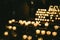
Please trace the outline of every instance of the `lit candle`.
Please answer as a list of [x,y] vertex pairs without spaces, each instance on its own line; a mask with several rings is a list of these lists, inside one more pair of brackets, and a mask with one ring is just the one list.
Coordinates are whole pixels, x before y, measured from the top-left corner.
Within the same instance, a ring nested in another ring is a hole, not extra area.
[[32,40],[32,36],[28,36],[27,40],[28,38],[28,40]]
[[38,28],[36,31],[36,34],[40,34],[40,30]]
[[23,35],[23,39],[27,39],[27,35]]
[[57,35],[57,32],[52,32],[52,35],[55,36]]
[[45,35],[45,30],[41,30],[41,35]]
[[5,34],[3,35],[8,36],[8,32],[7,31],[3,33]]
[[14,27],[11,29],[16,30],[16,26],[12,26]]
[[51,31],[47,31],[46,33],[47,35],[51,35]]
[[43,38],[38,38],[38,40],[43,40]]

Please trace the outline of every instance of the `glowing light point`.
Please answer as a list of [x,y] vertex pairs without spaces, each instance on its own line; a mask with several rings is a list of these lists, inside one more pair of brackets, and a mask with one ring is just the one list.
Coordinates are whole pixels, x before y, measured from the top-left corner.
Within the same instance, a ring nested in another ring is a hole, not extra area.
[[57,35],[57,32],[52,32],[52,35],[55,36]]
[[33,0],[32,2],[31,0],[31,4],[34,4]]
[[26,21],[25,26],[28,26],[30,24],[27,22]]
[[37,27],[39,25],[36,23],[34,23],[34,27]]
[[25,22],[25,21],[19,20],[19,22],[22,26]]
[[56,16],[55,20],[59,19],[57,18]]
[[23,20],[19,20],[19,23],[23,22],[21,21]]
[[36,22],[33,21],[30,23],[34,24]]
[[18,34],[13,34],[13,37],[16,37],[17,35]]
[[58,15],[55,16],[58,17]]
[[27,40],[28,38],[28,40],[32,40],[32,36],[28,36]]
[[40,34],[40,30],[38,28],[36,31],[36,34]]
[[41,30],[41,35],[45,35],[45,30]]
[[38,38],[38,40],[43,40],[43,38]]
[[23,39],[27,39],[27,35],[23,35]]
[[15,22],[15,19],[12,19],[12,22]]
[[47,35],[51,35],[51,31],[47,31],[46,33]]
[[12,26],[14,27],[11,29],[16,30],[16,26]]
[[31,24],[31,21],[28,21],[28,24]]
[[54,20],[51,21],[54,22]]
[[9,20],[9,24],[12,24],[12,22],[13,21]]
[[12,26],[7,26],[7,27],[10,31],[12,28]]
[[47,22],[46,21],[45,26],[49,26],[49,23]]
[[59,29],[59,26],[55,25],[54,28],[55,30]]
[[8,32],[7,31],[3,33],[5,34],[3,35],[8,36]]
[[49,21],[49,19],[45,20],[48,21]]

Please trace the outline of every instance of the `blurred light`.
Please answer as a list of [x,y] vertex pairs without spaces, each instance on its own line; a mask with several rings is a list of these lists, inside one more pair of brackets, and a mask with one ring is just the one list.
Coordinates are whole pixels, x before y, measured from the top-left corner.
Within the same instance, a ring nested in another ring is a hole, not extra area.
[[36,17],[35,20],[38,20]]
[[43,40],[43,38],[38,38],[38,40]]
[[49,15],[52,17],[54,15]]
[[36,14],[40,12],[36,11],[37,13]]
[[57,19],[60,20],[60,18]]
[[35,14],[36,16],[38,15],[36,14]]
[[41,35],[45,35],[45,30],[41,30]]
[[16,37],[18,35],[14,33],[13,36],[14,37]]
[[41,26],[41,24],[38,25]]
[[58,8],[58,13],[60,11]]
[[8,36],[8,32],[7,31],[3,33],[5,34],[3,35]]
[[42,15],[44,15],[40,13],[39,17],[41,18]]
[[32,2],[31,0],[31,4],[34,4],[33,0]]
[[19,20],[19,23],[23,22],[21,21],[23,20]]
[[27,22],[26,21],[25,26],[28,26],[30,24]]
[[36,21],[36,23],[38,26],[40,22]]
[[56,25],[54,27],[55,31],[56,30],[60,27]]
[[12,22],[15,22],[15,19],[12,19]]
[[7,27],[10,31],[12,28],[12,26],[7,26]]
[[36,23],[34,23],[34,27],[37,27],[39,25]]
[[53,6],[51,5],[48,10],[49,11],[54,11],[52,10]]
[[12,26],[14,27],[11,29],[16,30],[16,26]]
[[52,19],[52,17],[49,18]]
[[32,36],[28,36],[28,40],[32,40]]
[[47,13],[48,14],[49,14],[48,10]]
[[46,21],[45,26],[49,26],[49,23],[47,22]]
[[41,18],[44,18],[42,15]]
[[45,18],[45,17],[46,16],[42,17]]
[[51,21],[54,22],[54,20]]
[[27,35],[23,35],[23,39],[27,39]]
[[55,20],[59,19],[57,18],[56,16]]
[[19,22],[22,26],[23,25],[25,21],[19,20]]
[[52,35],[55,36],[57,35],[57,32],[52,32]]
[[47,21],[45,18],[44,21]]
[[[41,18],[41,16],[38,16],[38,18]],[[40,15],[41,15],[41,14],[40,13]]]
[[34,24],[36,22],[33,21],[30,23]]
[[45,16],[50,16],[47,14],[45,14]]
[[39,17],[37,20],[39,21]]
[[51,35],[51,31],[47,31],[46,33],[47,35]]
[[29,24],[31,24],[31,21],[26,22]]
[[59,14],[60,16],[60,13]]
[[35,22],[39,24],[40,22],[41,21],[37,21]]
[[40,30],[38,28],[36,31],[36,34],[40,34]]
[[24,20],[23,23],[26,23],[26,20]]
[[45,20],[48,21],[49,21],[49,19]]
[[40,11],[40,9],[37,10]]
[[9,24],[12,24],[12,22],[13,21],[9,20]]
[[55,16],[58,17],[58,15]]

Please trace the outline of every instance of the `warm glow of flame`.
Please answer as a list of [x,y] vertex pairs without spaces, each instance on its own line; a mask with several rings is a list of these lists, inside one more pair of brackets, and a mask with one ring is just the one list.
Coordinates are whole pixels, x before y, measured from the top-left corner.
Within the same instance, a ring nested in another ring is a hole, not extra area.
[[12,22],[15,22],[15,19],[12,19]]
[[7,27],[10,31],[12,28],[12,26],[7,26]]
[[47,35],[51,35],[51,31],[47,31],[46,33]]
[[59,29],[59,26],[55,25],[54,28],[55,30]]
[[27,39],[27,35],[23,35],[23,39]]
[[7,31],[3,33],[5,34],[3,35],[8,36],[8,32]]
[[14,27],[11,29],[16,30],[16,26],[12,26]]
[[28,38],[28,40],[32,40],[32,36],[28,36],[27,40]]
[[38,40],[43,40],[43,38],[38,38]]
[[52,32],[52,35],[55,36],[57,35],[57,32]]
[[45,30],[41,30],[41,35],[45,35]]
[[9,20],[9,24],[12,24],[12,22],[13,21]]
[[47,22],[46,21],[45,26],[49,26],[49,23]]
[[38,28],[36,31],[36,34],[40,34],[40,30]]

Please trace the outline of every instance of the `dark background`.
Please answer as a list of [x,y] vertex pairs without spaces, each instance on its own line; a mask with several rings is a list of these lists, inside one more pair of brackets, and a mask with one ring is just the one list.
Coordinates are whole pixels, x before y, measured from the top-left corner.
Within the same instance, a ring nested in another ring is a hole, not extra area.
[[[5,22],[8,22],[6,21],[13,18],[16,19],[28,19],[36,17],[35,16],[35,12],[36,12],[38,8],[43,8],[48,9],[50,5],[60,5],[60,0],[44,0],[46,1],[42,0],[0,0],[0,23],[1,25],[5,23],[6,24]],[[32,6],[31,1],[35,2],[34,3]]]
[[[0,33],[1,35],[3,30],[4,32],[4,26],[8,23],[6,22],[10,19],[18,19],[16,20],[23,19],[28,19],[29,21],[30,18],[34,18],[35,16],[35,12],[36,12],[38,8],[44,8],[48,9],[50,5],[58,5],[59,7],[60,3],[60,0],[44,0],[46,1],[42,0],[0,0]],[[32,6],[31,1],[35,2],[34,3]]]

